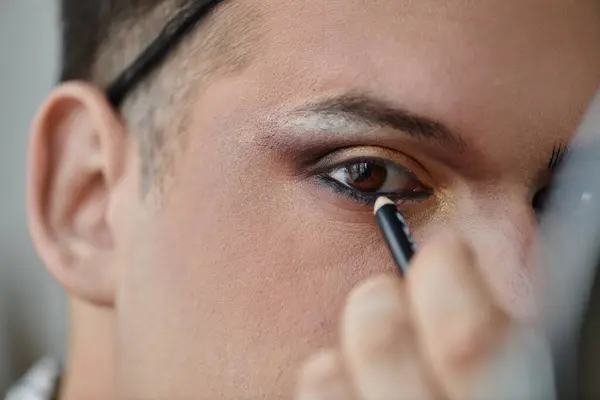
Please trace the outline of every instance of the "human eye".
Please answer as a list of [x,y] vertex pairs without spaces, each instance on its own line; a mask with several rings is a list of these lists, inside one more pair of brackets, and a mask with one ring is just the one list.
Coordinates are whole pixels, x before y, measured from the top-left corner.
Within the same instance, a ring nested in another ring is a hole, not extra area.
[[336,193],[362,205],[373,205],[378,197],[385,196],[399,203],[409,203],[427,199],[433,195],[433,190],[424,183],[402,160],[397,160],[399,155],[383,154],[382,153],[394,153],[377,148],[371,149],[364,148],[359,151],[360,155],[354,154],[357,150],[341,151],[345,154],[337,154],[332,157],[338,159],[335,163],[330,162],[329,167],[322,167],[320,172],[316,177],[320,184],[331,189]]

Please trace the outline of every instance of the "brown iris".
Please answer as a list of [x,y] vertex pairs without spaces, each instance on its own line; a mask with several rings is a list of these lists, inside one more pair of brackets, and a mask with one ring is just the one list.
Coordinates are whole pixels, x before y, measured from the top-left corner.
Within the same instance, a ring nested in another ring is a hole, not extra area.
[[354,189],[364,192],[377,192],[383,187],[387,179],[388,172],[385,166],[372,162],[359,162],[346,166],[345,168],[347,172],[347,179],[345,183]]

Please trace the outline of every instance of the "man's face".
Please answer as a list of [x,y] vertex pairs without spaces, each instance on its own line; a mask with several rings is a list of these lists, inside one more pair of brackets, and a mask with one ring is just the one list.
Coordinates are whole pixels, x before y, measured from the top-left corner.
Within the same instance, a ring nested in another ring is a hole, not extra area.
[[365,277],[395,268],[373,220],[372,205],[378,192],[397,198],[420,246],[439,230],[452,229],[472,243],[497,300],[515,318],[529,318],[532,313],[532,268],[527,261],[537,222],[531,198],[549,179],[548,165],[554,147],[568,142],[581,115],[600,82],[600,7],[596,1],[528,0],[393,0],[253,1],[262,16],[263,44],[256,60],[242,74],[215,80],[193,100],[187,127],[160,195],[152,196],[140,207],[138,163],[133,159],[113,220],[119,252],[116,308],[121,383],[131,398],[275,399],[289,397],[296,367],[311,350],[334,344],[339,311],[349,290]]

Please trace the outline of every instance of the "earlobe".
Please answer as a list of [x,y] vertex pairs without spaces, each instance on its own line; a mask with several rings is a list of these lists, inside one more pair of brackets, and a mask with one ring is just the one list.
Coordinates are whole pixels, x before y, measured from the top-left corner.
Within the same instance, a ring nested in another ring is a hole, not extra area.
[[33,124],[28,157],[28,209],[30,229],[37,251],[48,269],[70,294],[86,301],[102,305],[111,305],[113,301],[114,285],[114,272],[111,267],[115,248],[113,228],[110,224],[111,201],[124,168],[127,151],[124,125],[119,116],[96,88],[84,83],[70,83],[61,86],[52,93],[40,111]]

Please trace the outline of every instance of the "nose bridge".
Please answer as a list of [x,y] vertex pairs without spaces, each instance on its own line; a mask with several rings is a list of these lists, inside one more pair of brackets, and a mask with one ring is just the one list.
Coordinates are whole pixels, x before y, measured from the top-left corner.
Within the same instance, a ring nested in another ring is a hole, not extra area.
[[529,203],[522,195],[506,192],[491,195],[487,192],[479,196],[471,196],[470,200],[458,202],[454,210],[455,215],[448,221],[452,230],[460,233],[474,248],[479,266],[500,304],[512,314],[518,317],[529,318],[534,311],[533,293],[532,286],[534,274],[534,267],[532,253],[537,223],[534,213]]

